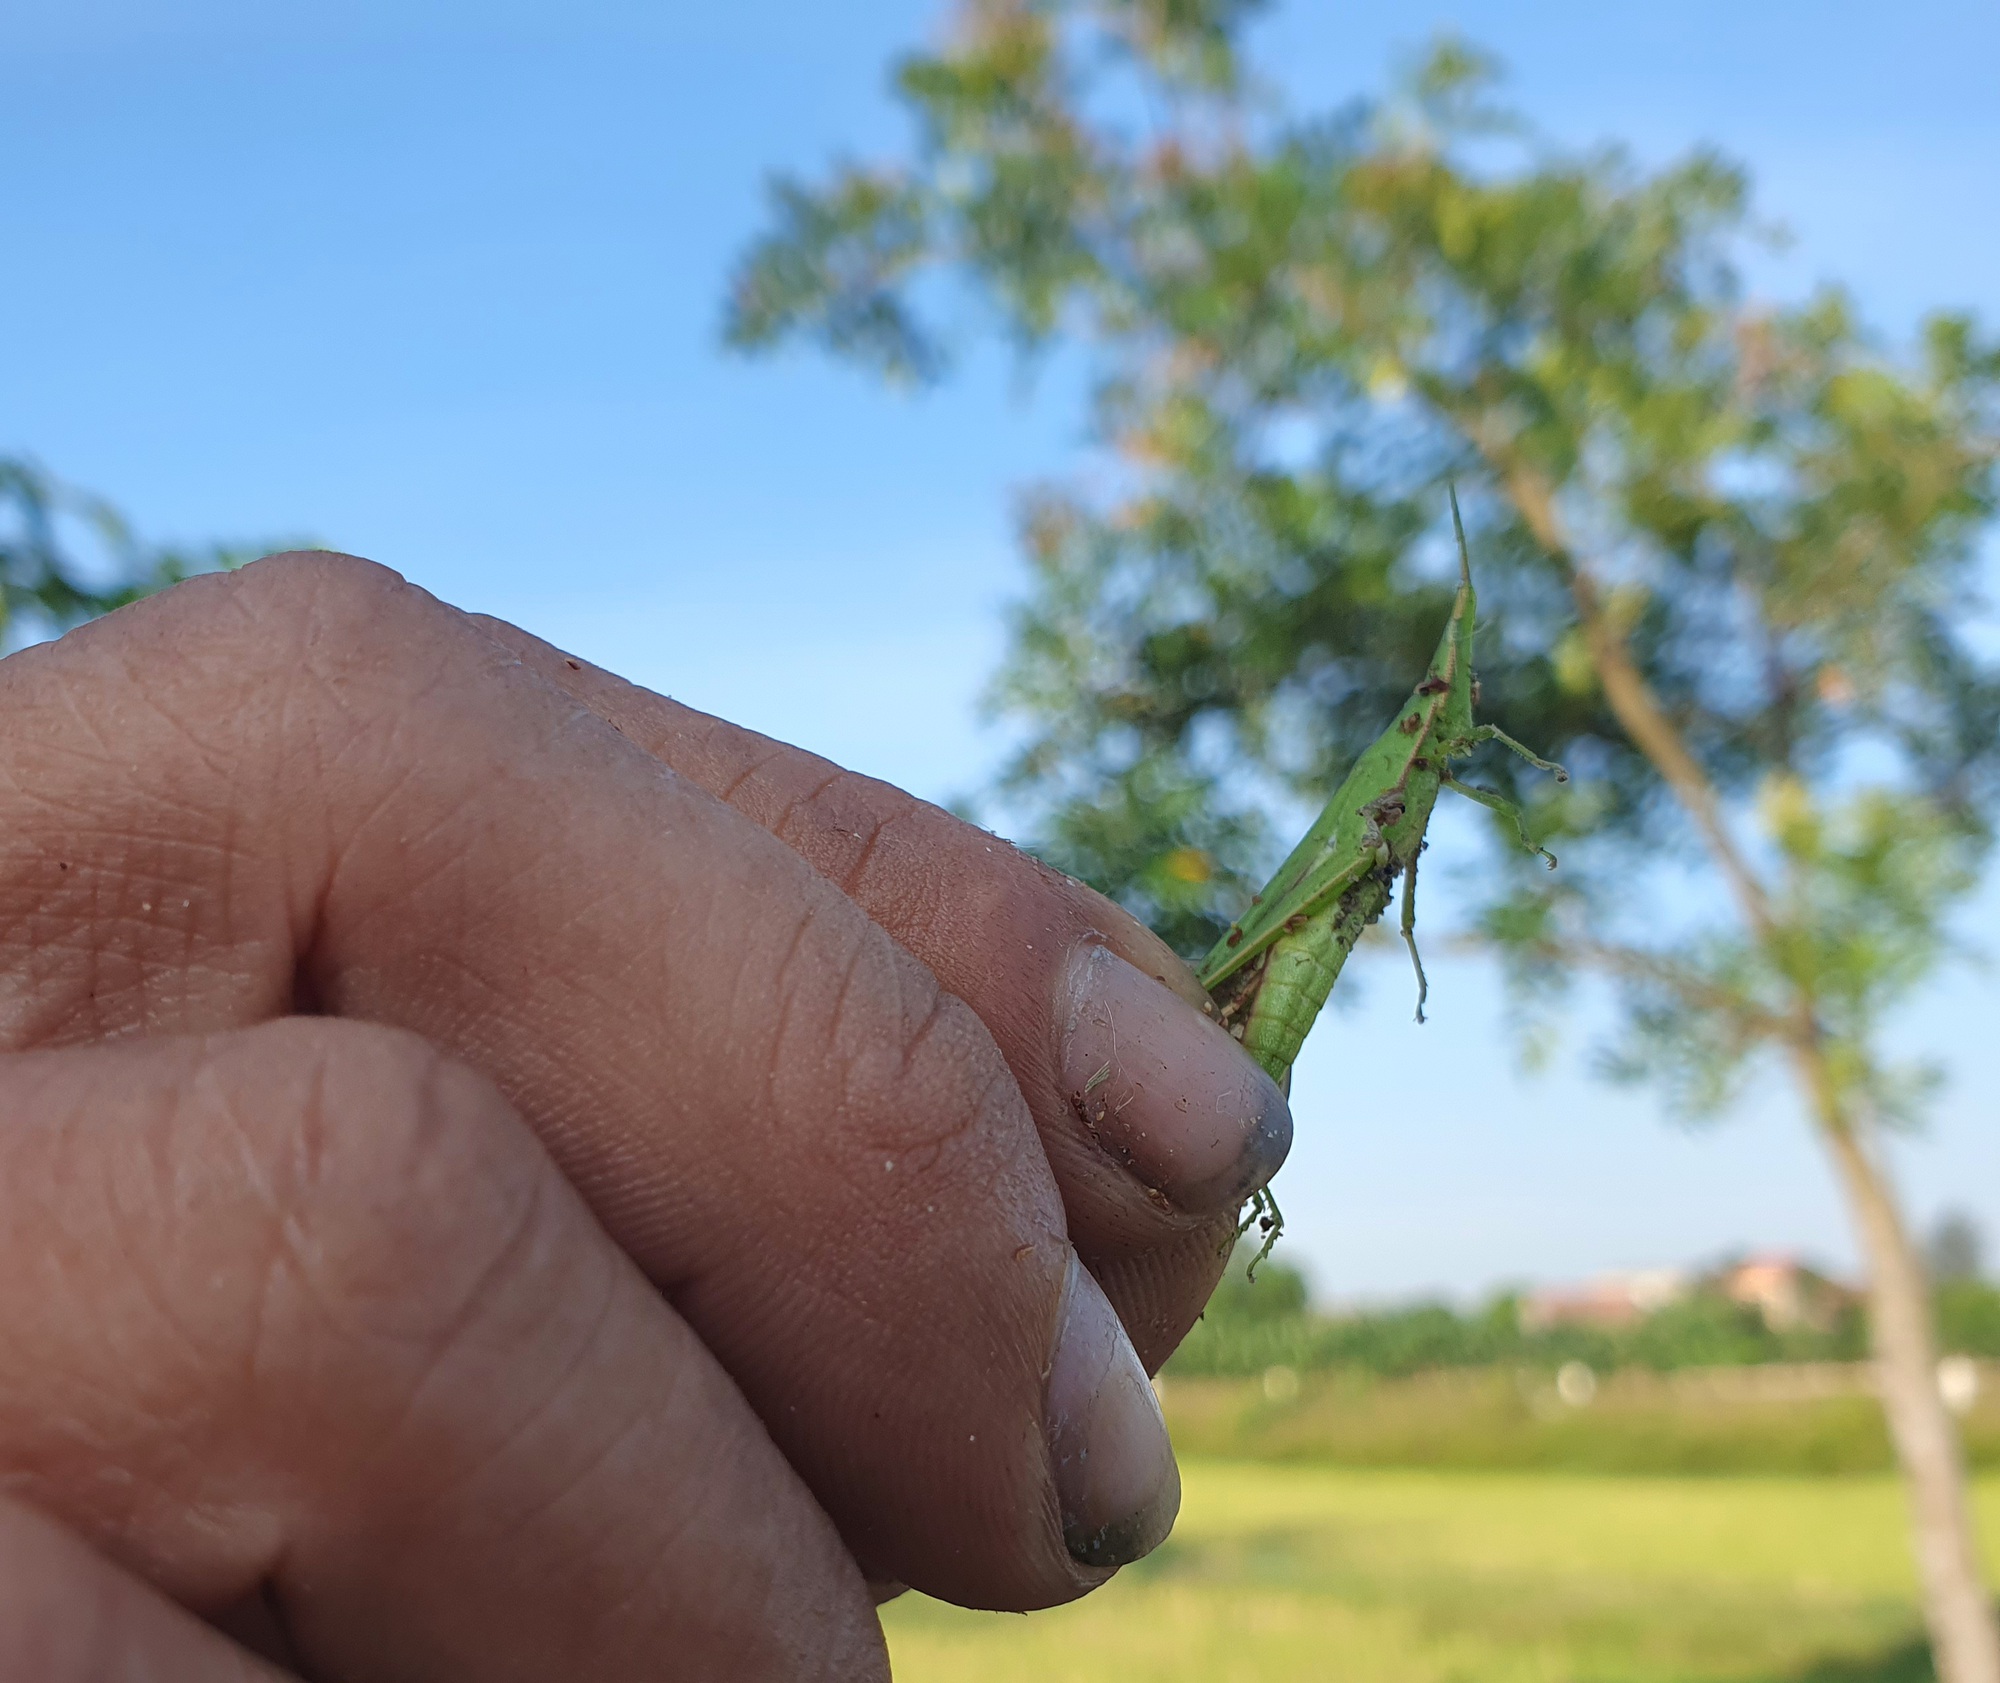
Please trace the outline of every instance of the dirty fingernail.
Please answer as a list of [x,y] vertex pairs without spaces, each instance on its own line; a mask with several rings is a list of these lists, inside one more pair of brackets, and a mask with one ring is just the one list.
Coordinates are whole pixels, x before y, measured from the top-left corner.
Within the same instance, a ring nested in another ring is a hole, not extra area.
[[1101,945],[1080,948],[1067,970],[1061,1074],[1071,1102],[1099,1142],[1122,1159],[1139,1179],[1185,1213],[1201,1215],[1234,1208],[1269,1181],[1289,1152],[1292,1134],[1290,1111],[1278,1087],[1221,1028],[1161,984]]
[[1072,1252],[1061,1301],[1047,1387],[1047,1430],[1065,1541],[1072,1558],[1090,1567],[1118,1567],[1145,1556],[1167,1536],[1179,1509],[1180,1479],[1157,1398],[1117,1315],[1095,1281]]

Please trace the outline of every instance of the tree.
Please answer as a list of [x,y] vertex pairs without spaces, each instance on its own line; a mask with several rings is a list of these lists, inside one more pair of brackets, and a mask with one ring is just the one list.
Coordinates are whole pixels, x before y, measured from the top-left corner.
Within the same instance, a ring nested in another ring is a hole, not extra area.
[[105,500],[64,485],[26,458],[0,456],[0,653],[36,638],[54,635],[196,573],[238,565],[264,550],[213,544],[194,549],[149,545],[137,539],[121,514]]
[[1524,1010],[1544,1010],[1577,975],[1604,976],[1625,1007],[1613,1065],[1694,1111],[1718,1110],[1760,1064],[1785,1069],[1838,1174],[1870,1273],[1870,1320],[1888,1423],[1908,1485],[1927,1622],[1946,1683],[2000,1683],[2000,1653],[1967,1512],[1958,1439],[1937,1392],[1928,1289],[1884,1161],[1884,1135],[1915,1120],[1930,1077],[1884,1054],[1884,1016],[1951,953],[1950,919],[1984,860],[2000,755],[2000,686],[1965,638],[1977,541],[1994,508],[2000,354],[1965,316],[1937,314],[1902,355],[1880,344],[1837,290],[1785,308],[1746,297],[1736,267],[1752,225],[1742,172],[1707,152],[1650,172],[1614,149],[1567,155],[1492,104],[1493,66],[1446,40],[1396,96],[1311,121],[1289,121],[1245,71],[1240,36],[1257,0],[962,0],[943,46],[901,62],[895,84],[917,127],[910,156],[774,186],[774,224],[735,275],[727,331],[747,348],[802,334],[897,381],[935,380],[951,363],[938,306],[968,293],[1025,353],[1072,344],[1096,367],[1095,422],[1110,464],[1095,495],[1046,488],[1027,499],[1021,526],[1035,579],[997,695],[1030,729],[1005,785],[1045,855],[1120,897],[1191,954],[1215,936],[1268,862],[1271,793],[1321,801],[1424,664],[1448,605],[1442,486],[1456,481],[1475,526],[1484,715],[1571,766],[1566,789],[1489,768],[1564,859],[1554,877],[1497,844],[1476,926],[1509,965]]
[[1932,1229],[1927,1245],[1927,1262],[1932,1279],[1940,1286],[1961,1282],[1976,1282],[1981,1278],[1984,1247],[1983,1233],[1975,1218],[1963,1210],[1950,1210],[1941,1215]]

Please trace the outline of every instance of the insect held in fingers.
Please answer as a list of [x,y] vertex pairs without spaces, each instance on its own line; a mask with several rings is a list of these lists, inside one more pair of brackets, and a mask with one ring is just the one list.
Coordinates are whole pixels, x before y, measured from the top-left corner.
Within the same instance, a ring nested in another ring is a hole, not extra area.
[[[1357,940],[1385,911],[1399,876],[1403,879],[1401,929],[1418,981],[1417,1020],[1422,1023],[1429,989],[1415,937],[1415,871],[1438,794],[1446,786],[1512,819],[1522,843],[1555,867],[1555,857],[1533,840],[1523,813],[1503,796],[1459,781],[1449,768],[1487,742],[1498,743],[1564,783],[1569,775],[1498,728],[1474,722],[1477,685],[1471,663],[1477,604],[1455,492],[1450,503],[1462,563],[1457,593],[1433,660],[1395,720],[1358,759],[1312,827],[1243,914],[1213,947],[1196,971],[1218,1018],[1273,1079],[1283,1082]],[[1241,1218],[1237,1238],[1257,1227],[1262,1243],[1251,1270],[1268,1255],[1284,1225],[1277,1204],[1266,1189],[1257,1193]]]

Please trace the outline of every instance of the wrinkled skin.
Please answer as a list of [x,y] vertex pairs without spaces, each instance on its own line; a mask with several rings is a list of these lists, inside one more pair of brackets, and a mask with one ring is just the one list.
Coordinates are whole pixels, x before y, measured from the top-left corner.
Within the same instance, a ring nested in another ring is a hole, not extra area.
[[[1091,892],[907,795],[624,684],[512,628],[457,612],[365,561],[309,554],[194,581],[0,666],[0,1674],[69,1683],[130,1678],[884,1678],[872,1598],[904,1583],[974,1605],[1029,1609],[1084,1594],[1171,1522],[1171,1462],[1123,1368],[1157,1367],[1202,1308],[1238,1202],[1277,1166],[1290,1123],[1199,1006],[1193,978],[1141,928]],[[1100,1047],[1113,1113],[1093,1115],[1075,1070]],[[1081,1497],[1062,1446],[1086,1439],[1095,1480]]]

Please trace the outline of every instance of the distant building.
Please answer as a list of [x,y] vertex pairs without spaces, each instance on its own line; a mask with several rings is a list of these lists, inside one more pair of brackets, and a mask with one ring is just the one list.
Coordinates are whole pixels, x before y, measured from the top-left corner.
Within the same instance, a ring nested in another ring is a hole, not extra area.
[[1693,1277],[1687,1269],[1655,1268],[1608,1273],[1581,1287],[1553,1288],[1531,1293],[1523,1299],[1518,1313],[1523,1330],[1534,1333],[1558,1326],[1577,1325],[1613,1329],[1636,1324],[1661,1309],[1686,1298],[1693,1289]]
[[1769,1329],[1780,1332],[1801,1328],[1817,1331],[1830,1330],[1843,1310],[1855,1301],[1857,1293],[1783,1253],[1751,1257],[1725,1266],[1714,1276],[1714,1288],[1732,1301],[1758,1310]]
[[1522,1299],[1518,1313],[1523,1330],[1533,1333],[1564,1325],[1613,1330],[1634,1326],[1662,1309],[1699,1294],[1712,1294],[1757,1310],[1767,1326],[1776,1333],[1799,1328],[1829,1331],[1858,1294],[1789,1255],[1773,1253],[1734,1260],[1705,1273],[1679,1268],[1658,1268],[1608,1273],[1582,1286],[1553,1287],[1533,1292]]

